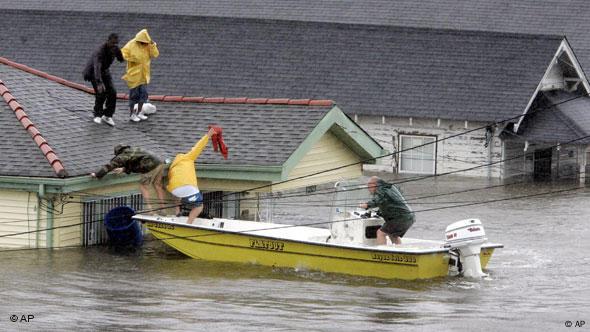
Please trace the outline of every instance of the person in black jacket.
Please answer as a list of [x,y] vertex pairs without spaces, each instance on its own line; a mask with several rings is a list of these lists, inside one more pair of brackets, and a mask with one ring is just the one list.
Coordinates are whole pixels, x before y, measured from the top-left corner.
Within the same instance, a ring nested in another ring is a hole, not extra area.
[[[112,78],[109,69],[115,58],[120,62],[124,60],[120,49],[118,45],[119,39],[117,34],[113,33],[109,35],[107,42],[103,44],[93,53],[84,70],[83,74],[86,81],[90,81],[94,89],[95,93],[94,122],[99,124],[103,121],[111,126],[115,125],[112,117],[115,111],[116,103],[116,91],[113,85]],[[103,110],[103,103],[105,106]]]

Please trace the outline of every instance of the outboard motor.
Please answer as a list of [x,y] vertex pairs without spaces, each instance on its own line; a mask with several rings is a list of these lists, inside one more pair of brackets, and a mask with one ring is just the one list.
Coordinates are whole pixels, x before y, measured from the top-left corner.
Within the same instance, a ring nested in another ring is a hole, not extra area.
[[446,228],[446,237],[445,248],[451,248],[451,253],[450,266],[449,270],[450,274],[455,274],[461,271],[465,277],[479,278],[486,275],[481,268],[481,263],[480,259],[481,245],[487,241],[485,237],[485,232],[481,222],[477,219],[468,219],[453,223]]

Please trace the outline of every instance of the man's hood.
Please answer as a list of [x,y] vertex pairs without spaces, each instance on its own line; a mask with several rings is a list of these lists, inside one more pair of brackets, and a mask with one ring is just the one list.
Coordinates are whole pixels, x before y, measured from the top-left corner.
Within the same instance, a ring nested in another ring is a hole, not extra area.
[[386,190],[392,187],[392,184],[384,181],[385,180],[380,179],[378,180],[377,181],[377,190]]
[[117,144],[114,149],[114,154],[117,155],[121,154],[121,153],[127,149],[131,148],[130,147],[129,145],[121,144]]

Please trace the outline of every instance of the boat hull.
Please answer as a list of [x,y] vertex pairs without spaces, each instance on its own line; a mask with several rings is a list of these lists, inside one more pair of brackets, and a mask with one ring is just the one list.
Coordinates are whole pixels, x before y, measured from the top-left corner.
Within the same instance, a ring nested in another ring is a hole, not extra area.
[[[216,261],[258,264],[268,266],[320,271],[389,279],[402,279],[406,280],[425,279],[447,276],[449,255],[446,249],[425,253],[395,252],[370,248],[358,248],[277,238],[238,232],[231,232],[195,226],[144,220],[147,227],[154,236],[179,251],[192,258]],[[482,251],[482,268],[486,265],[494,249],[485,247]]]

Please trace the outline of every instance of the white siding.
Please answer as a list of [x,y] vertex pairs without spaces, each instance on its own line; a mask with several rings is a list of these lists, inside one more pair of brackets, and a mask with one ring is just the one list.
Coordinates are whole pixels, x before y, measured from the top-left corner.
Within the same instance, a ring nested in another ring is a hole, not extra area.
[[[437,174],[458,171],[458,175],[485,177],[489,175],[495,178],[501,177],[502,163],[490,167],[484,166],[468,171],[460,171],[473,167],[501,160],[501,143],[498,138],[494,138],[488,147],[484,147],[485,139],[485,129],[437,142],[437,157],[436,170]],[[460,134],[470,129],[482,126],[485,124],[468,122],[468,128],[465,128],[465,121],[458,121],[412,118],[411,125],[409,118],[391,117],[373,116],[358,116],[358,123],[377,141],[386,149],[392,152],[399,150],[399,134],[435,136],[440,140],[453,135]],[[389,157],[380,159],[378,163],[380,167],[365,166],[366,169],[384,170],[397,172],[397,160]]]
[[342,141],[329,132],[320,138],[320,139],[292,170],[288,176],[289,180],[331,169],[341,166],[350,164],[354,165],[308,177],[273,186],[273,191],[284,190],[337,181],[343,179],[355,178],[362,175],[362,168],[361,164],[355,164],[360,161],[360,157],[349,149]]
[[[37,226],[37,193],[0,189],[0,235],[5,235],[17,233],[35,231]],[[37,233],[31,233],[14,236],[0,237],[0,247],[35,247]]]
[[[287,179],[292,181],[285,182],[284,184],[272,185],[272,191],[275,192],[296,189],[308,186],[323,184],[334,182],[344,179],[356,178],[362,176],[362,167],[360,163],[360,157],[349,149],[344,143],[330,132],[323,135],[320,139],[289,173]],[[273,212],[271,201],[268,194],[263,192],[250,192],[242,194],[240,204],[240,219],[271,221]],[[305,177],[299,180],[292,180],[299,177],[308,175],[331,169],[347,164],[355,164],[352,166],[319,174],[315,176]]]
[[66,198],[68,203],[62,204],[58,203],[57,210],[54,214],[54,227],[61,227],[53,230],[53,245],[58,247],[67,246],[80,245],[81,243],[82,226],[80,224],[82,221],[82,205],[79,197],[74,196],[74,198]]

